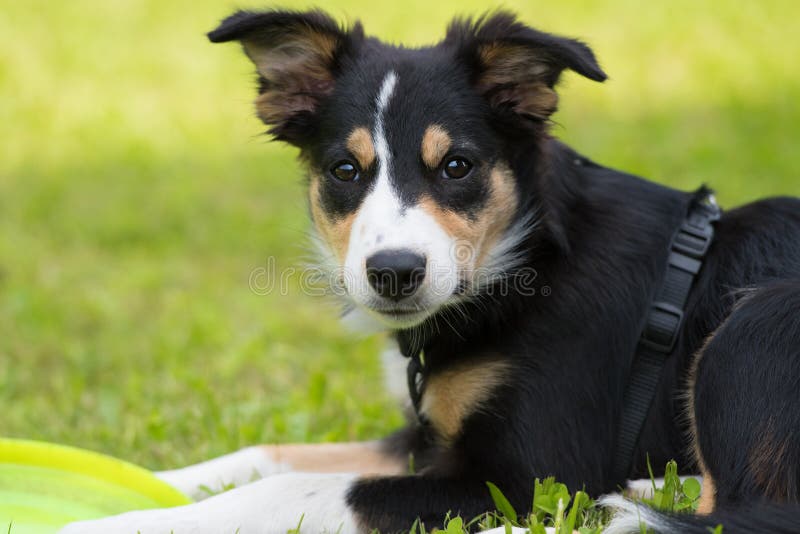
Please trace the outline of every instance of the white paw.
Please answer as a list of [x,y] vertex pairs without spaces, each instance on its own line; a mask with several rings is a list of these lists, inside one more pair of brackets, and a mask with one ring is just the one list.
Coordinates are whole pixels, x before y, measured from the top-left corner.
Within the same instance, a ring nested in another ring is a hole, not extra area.
[[167,509],[138,511],[100,520],[74,523],[61,530],[60,534],[257,534],[285,534],[288,530],[296,528],[302,519],[301,534],[316,534],[325,533],[356,534],[358,529],[355,517],[345,502],[346,493],[356,476],[338,474],[332,475],[301,473],[289,473],[269,477],[190,505]]

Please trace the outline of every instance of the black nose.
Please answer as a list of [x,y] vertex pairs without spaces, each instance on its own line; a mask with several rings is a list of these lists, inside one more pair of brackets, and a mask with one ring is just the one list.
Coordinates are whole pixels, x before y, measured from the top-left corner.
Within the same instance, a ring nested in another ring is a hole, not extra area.
[[408,250],[387,250],[376,253],[366,259],[366,272],[369,283],[379,295],[398,301],[415,293],[425,277],[426,263],[425,257]]

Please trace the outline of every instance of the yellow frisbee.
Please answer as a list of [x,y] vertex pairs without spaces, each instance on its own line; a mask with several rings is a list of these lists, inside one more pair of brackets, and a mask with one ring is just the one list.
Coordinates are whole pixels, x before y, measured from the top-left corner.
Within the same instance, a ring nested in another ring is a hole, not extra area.
[[187,497],[156,477],[151,471],[115,458],[82,449],[42,442],[0,438],[0,534],[53,534],[68,522],[102,517],[139,509],[172,507],[191,503]]

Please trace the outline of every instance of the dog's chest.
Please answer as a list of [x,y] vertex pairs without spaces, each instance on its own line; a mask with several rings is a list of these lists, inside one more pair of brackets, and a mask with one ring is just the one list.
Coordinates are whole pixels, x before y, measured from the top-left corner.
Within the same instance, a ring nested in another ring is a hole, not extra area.
[[509,376],[510,366],[507,362],[500,360],[484,360],[466,363],[460,363],[446,369],[434,372],[425,377],[419,407],[419,414],[422,419],[427,420],[443,442],[449,443],[459,434],[466,419],[472,414],[484,408],[496,390]]

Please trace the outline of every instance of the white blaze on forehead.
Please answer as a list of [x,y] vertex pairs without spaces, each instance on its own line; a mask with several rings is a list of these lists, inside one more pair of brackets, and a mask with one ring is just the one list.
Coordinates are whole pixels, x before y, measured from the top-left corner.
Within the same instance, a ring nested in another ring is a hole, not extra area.
[[399,182],[401,177],[393,177],[392,153],[387,140],[387,110],[398,83],[398,76],[393,70],[385,75],[375,101],[376,108],[373,135],[378,165],[378,170],[373,187],[363,201],[353,222],[344,268],[344,280],[349,294],[360,304],[369,306],[379,300],[370,287],[366,276],[365,265],[367,259],[380,250],[408,249],[426,256],[428,263],[425,279],[415,298],[415,305],[421,308],[437,307],[450,297],[458,284],[458,272],[451,255],[453,240],[434,218],[417,206],[404,207],[393,182]]
[[390,71],[383,80],[379,93],[376,99],[376,111],[374,135],[376,152],[379,160],[379,183],[382,178],[388,178],[391,168],[390,153],[385,134],[384,119],[385,111],[392,96],[397,82],[397,77],[394,71]]
[[[348,258],[353,250],[363,253],[365,248],[370,249],[387,239],[388,222],[397,222],[403,218],[402,203],[391,185],[392,161],[385,130],[385,118],[386,110],[393,95],[397,82],[397,74],[391,70],[384,78],[375,101],[376,108],[373,135],[378,165],[378,171],[373,189],[364,200],[351,230],[351,243],[356,247],[350,247]],[[356,258],[362,265],[367,257]]]
[[[386,137],[384,116],[397,84],[397,74],[391,71],[385,76],[376,99],[375,123],[373,135],[378,163],[378,172],[373,190],[365,199],[359,213],[359,218],[368,219],[361,216],[370,211],[377,217],[403,219],[401,202],[395,191],[391,186],[392,163],[391,158],[391,152]],[[375,226],[375,220],[365,220],[361,222],[366,226]],[[350,236],[355,237],[356,224],[355,223]],[[365,235],[362,227],[361,236]],[[386,236],[381,236],[381,240]]]

